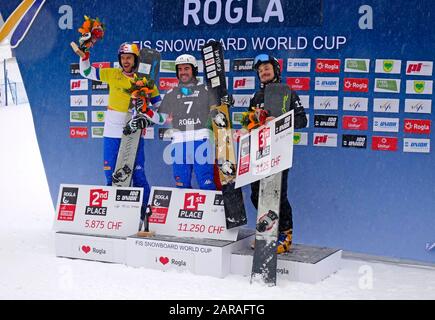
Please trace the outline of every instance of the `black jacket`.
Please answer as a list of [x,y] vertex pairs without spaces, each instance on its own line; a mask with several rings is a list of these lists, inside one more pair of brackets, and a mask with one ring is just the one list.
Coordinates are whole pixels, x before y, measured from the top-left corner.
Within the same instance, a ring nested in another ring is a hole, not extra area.
[[[294,110],[295,122],[295,129],[305,128],[307,124],[307,119],[306,114],[304,108],[301,103],[300,99],[296,92],[291,91],[290,103],[290,110],[289,111]],[[253,97],[250,101],[250,105],[249,110],[253,110],[254,108],[258,108],[265,109],[264,103],[265,89],[266,88],[262,88],[255,93]],[[273,114],[272,110],[267,110],[267,105],[265,110],[269,111],[269,114],[273,116],[280,116]]]

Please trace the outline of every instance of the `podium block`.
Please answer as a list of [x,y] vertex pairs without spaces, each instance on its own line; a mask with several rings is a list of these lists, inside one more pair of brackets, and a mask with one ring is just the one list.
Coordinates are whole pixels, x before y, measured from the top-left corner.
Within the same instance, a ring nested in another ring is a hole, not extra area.
[[[313,284],[323,280],[340,269],[342,250],[294,244],[290,252],[278,255],[278,262],[277,273],[278,281],[282,280],[304,282]],[[251,275],[253,256],[254,249],[246,248],[234,252],[231,257],[231,273],[240,275],[249,276]]]
[[186,238],[164,235],[157,235],[151,238],[140,238],[136,236],[127,237],[127,244],[126,265],[134,267],[143,267],[151,269],[188,271],[194,274],[201,275],[205,275],[222,278],[230,273],[231,265],[231,253],[248,248],[250,244],[254,239],[255,231],[246,229],[240,229],[237,240],[233,241],[210,239]]
[[101,236],[61,232],[57,232],[55,235],[55,252],[57,257],[62,257],[105,262],[125,264],[126,255],[126,246],[127,242],[126,238],[120,238]]

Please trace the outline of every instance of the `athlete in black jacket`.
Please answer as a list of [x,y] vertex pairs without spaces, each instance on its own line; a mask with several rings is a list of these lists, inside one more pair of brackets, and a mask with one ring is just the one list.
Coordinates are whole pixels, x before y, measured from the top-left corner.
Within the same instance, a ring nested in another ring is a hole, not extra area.
[[[267,109],[271,106],[264,106],[265,87],[270,83],[281,83],[281,71],[277,59],[266,54],[259,54],[254,61],[254,67],[260,80],[261,84],[260,90],[256,92],[250,103],[250,110],[254,110],[257,108],[265,109],[268,113],[268,121],[281,115],[281,109]],[[281,253],[289,251],[292,243],[293,221],[292,216],[292,208],[287,197],[288,175],[289,171],[287,168],[282,174],[279,231],[277,253]],[[299,97],[294,91],[292,91],[290,101],[290,110],[294,109],[295,123],[295,129],[305,128],[307,124],[307,118]],[[259,188],[260,180],[251,184],[251,200],[256,209],[258,208]]]

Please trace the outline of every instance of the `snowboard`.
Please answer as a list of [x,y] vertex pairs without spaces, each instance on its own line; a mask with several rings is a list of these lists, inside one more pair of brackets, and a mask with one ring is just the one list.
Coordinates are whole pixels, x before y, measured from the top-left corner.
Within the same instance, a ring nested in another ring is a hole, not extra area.
[[[281,187],[282,179],[282,172],[280,172],[260,180],[258,210],[257,214],[255,243],[251,279],[251,283],[261,283],[270,286],[276,286],[277,268],[277,243],[279,223]],[[290,104],[291,92],[287,85],[274,83],[266,86],[264,104],[269,116],[279,117],[290,110]]]
[[230,104],[226,82],[223,49],[219,41],[209,41],[201,50],[204,67],[205,79],[206,85],[216,101],[216,105],[212,107],[210,112],[216,149],[216,160],[219,170],[219,177],[222,187],[222,191],[227,229],[241,226],[247,223],[246,211],[244,206],[243,195],[241,188],[235,189],[236,169],[236,155],[234,149],[229,109]]
[[[125,134],[122,135],[121,142],[114,172],[112,176],[112,186],[129,187],[131,183],[137,151],[140,139],[142,135],[142,130],[138,130],[133,133],[127,135]],[[155,80],[158,74],[160,65],[160,53],[156,50],[148,48],[143,48],[140,52],[139,66],[137,74],[140,78],[145,77],[150,81]],[[130,101],[129,109],[137,113],[141,113],[141,110],[134,110],[135,108],[134,104]],[[127,124],[131,118],[133,113],[129,112],[127,114],[125,123]]]

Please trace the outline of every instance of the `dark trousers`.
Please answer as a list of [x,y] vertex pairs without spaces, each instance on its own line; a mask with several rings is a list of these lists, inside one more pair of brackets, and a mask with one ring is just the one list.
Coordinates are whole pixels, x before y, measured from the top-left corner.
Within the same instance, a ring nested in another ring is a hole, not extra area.
[[[287,187],[288,176],[289,170],[288,169],[282,172],[281,191],[280,204],[280,208],[279,231],[281,232],[293,228],[292,208],[288,200],[287,196],[287,192],[288,186]],[[255,208],[258,209],[258,205],[259,191],[260,181],[257,181],[251,184],[251,200]]]

